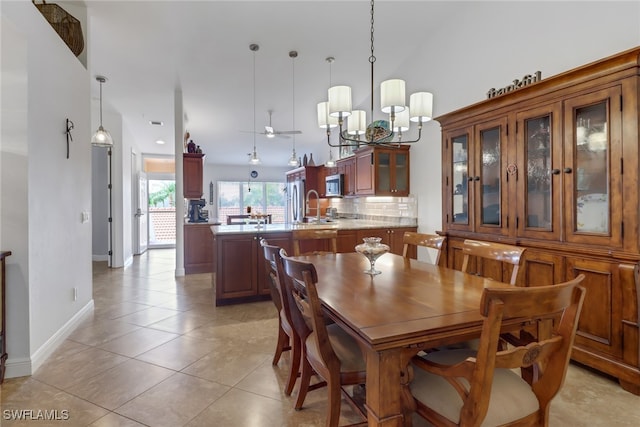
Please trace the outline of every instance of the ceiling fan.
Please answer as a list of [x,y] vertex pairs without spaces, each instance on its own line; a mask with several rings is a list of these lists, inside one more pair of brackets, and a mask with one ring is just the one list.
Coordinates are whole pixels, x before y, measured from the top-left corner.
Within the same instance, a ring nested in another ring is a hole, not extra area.
[[269,109],[269,125],[266,125],[264,131],[260,132],[254,131],[241,131],[246,132],[259,134],[264,135],[268,138],[280,137],[281,138],[289,138],[288,134],[289,135],[296,134],[301,134],[302,132],[298,130],[289,130],[285,131],[275,130],[272,126],[272,115],[273,111]]

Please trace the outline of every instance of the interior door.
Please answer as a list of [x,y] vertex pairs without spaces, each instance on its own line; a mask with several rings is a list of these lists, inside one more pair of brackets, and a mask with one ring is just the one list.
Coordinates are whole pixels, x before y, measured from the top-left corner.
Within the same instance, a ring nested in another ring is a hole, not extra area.
[[146,173],[141,171],[138,175],[138,188],[137,192],[138,194],[136,212],[135,214],[137,227],[137,238],[135,252],[138,255],[143,253],[147,250],[148,244],[148,201],[147,178]]

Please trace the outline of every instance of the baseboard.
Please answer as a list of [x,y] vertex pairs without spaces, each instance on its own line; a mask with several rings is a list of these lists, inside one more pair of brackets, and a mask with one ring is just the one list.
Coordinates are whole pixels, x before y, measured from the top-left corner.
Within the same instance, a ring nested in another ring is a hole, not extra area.
[[19,359],[7,359],[6,368],[5,378],[11,378],[32,375],[63,342],[76,328],[85,317],[93,311],[94,307],[93,298],[43,344],[37,351],[32,354],[30,360],[25,358]]
[[92,261],[97,262],[101,262],[110,260],[108,255],[99,255],[93,254],[92,257]]

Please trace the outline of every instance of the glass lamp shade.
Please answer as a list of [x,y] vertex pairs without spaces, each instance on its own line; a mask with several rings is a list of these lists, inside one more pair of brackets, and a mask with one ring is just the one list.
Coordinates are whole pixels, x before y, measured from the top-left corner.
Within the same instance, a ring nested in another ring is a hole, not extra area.
[[351,113],[352,107],[351,88],[348,86],[335,86],[328,89],[328,95],[329,116],[338,118],[343,117],[348,117]]
[[410,112],[410,120],[413,122],[426,122],[432,119],[433,101],[433,94],[428,92],[418,92],[411,95],[409,108]]
[[405,86],[404,80],[398,79],[391,79],[382,82],[380,86],[381,90],[381,108],[382,112],[387,113],[395,112],[397,113],[403,111],[406,105]]
[[254,147],[254,149],[249,160],[249,163],[255,165],[260,164],[261,162],[260,158],[259,158],[255,149]]
[[393,132],[404,132],[408,131],[410,126],[409,109],[405,107],[403,111],[395,114],[395,119],[393,122]]
[[329,158],[325,163],[325,167],[335,167],[336,165],[336,163],[334,159],[333,160],[332,152],[333,151],[329,150]]
[[366,121],[366,112],[362,110],[354,110],[351,115],[348,119],[348,126],[347,130],[348,134],[353,135],[362,135],[366,133],[367,124]]
[[327,101],[321,102],[317,104],[317,114],[318,126],[324,129],[329,128],[333,128],[338,126],[338,119],[335,117],[329,116],[328,109],[328,103]]
[[113,146],[113,140],[109,132],[104,129],[101,124],[98,129],[91,139],[91,144],[95,146],[109,147]]
[[295,149],[293,149],[292,154],[289,160],[288,161],[288,165],[291,166],[298,166],[298,161]]

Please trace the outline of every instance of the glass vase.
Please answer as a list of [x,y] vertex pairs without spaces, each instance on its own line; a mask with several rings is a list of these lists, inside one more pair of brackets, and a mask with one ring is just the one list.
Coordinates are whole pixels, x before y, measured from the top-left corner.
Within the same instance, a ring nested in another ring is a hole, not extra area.
[[388,245],[381,243],[382,238],[378,237],[367,237],[363,239],[364,243],[360,244],[355,247],[356,252],[360,253],[368,259],[370,263],[370,269],[363,272],[372,276],[380,274],[381,272],[375,269],[375,263],[378,258],[388,252],[389,252],[390,248]]

